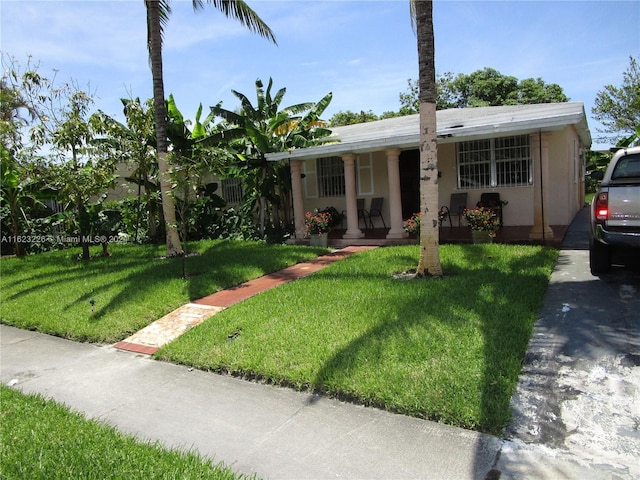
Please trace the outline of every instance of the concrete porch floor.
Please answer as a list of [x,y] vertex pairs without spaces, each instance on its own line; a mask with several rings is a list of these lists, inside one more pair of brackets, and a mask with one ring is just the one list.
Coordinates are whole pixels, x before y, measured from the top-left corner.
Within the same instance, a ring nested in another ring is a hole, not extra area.
[[[328,245],[333,248],[341,248],[353,245],[383,246],[416,244],[419,240],[412,236],[402,239],[387,239],[388,228],[361,229],[365,236],[359,239],[342,239],[346,229],[333,229],[329,234]],[[495,243],[514,244],[542,244],[542,241],[535,241],[528,239],[532,226],[505,226],[499,229],[495,239]],[[440,243],[472,243],[471,230],[465,226],[459,227],[455,226],[451,227],[447,226],[440,228]],[[546,244],[550,246],[559,247],[561,244],[568,227],[555,224],[552,228],[554,235],[552,239],[547,239]],[[309,244],[309,238],[304,239],[291,239],[288,243],[299,244]]]

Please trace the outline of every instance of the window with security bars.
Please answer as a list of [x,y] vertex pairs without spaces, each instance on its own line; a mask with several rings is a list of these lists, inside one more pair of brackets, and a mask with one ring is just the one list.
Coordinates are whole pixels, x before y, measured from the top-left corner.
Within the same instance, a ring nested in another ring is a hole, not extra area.
[[530,140],[528,134],[519,136],[503,137],[463,142],[457,143],[458,175],[458,186],[462,189],[468,189],[494,187],[510,187],[532,185],[532,166],[530,146]]
[[345,196],[344,162],[338,157],[327,157],[317,159],[319,197],[328,197]]
[[223,194],[224,198],[228,204],[237,204],[241,203],[243,197],[243,193],[241,179],[237,178],[232,178],[228,179],[222,179],[222,186]]

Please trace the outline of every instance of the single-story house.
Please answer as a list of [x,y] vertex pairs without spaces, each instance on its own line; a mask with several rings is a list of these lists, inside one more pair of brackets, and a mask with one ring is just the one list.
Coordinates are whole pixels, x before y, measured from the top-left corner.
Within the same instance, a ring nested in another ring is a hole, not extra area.
[[[530,240],[551,240],[554,236],[553,225],[567,226],[584,203],[585,151],[589,149],[592,141],[583,104],[574,102],[470,108],[437,111],[437,133],[440,205],[449,205],[451,194],[467,192],[467,207],[474,207],[484,192],[498,193],[502,201],[508,202],[503,211],[503,226],[527,227]],[[412,115],[366,123],[332,128],[332,137],[337,142],[266,155],[269,161],[290,161],[295,225],[295,239],[305,237],[304,213],[308,211],[333,207],[346,213],[346,229],[341,237],[349,243],[356,243],[366,235],[358,216],[358,200],[368,210],[372,199],[383,197],[382,216],[387,226],[386,239],[401,239],[407,236],[402,222],[419,210],[419,115]]]

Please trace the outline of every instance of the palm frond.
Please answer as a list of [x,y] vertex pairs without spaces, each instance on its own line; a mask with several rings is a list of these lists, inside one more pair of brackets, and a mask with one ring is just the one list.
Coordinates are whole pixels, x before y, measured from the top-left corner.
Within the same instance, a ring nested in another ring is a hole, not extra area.
[[193,7],[196,11],[204,8],[205,4],[208,4],[219,10],[226,16],[238,20],[244,27],[277,45],[275,36],[269,26],[259,17],[257,13],[253,10],[242,0],[192,0]]
[[[162,46],[164,39],[164,28],[168,25],[169,19],[171,12],[171,8],[169,4],[168,0],[145,0],[145,5],[148,9],[148,7],[157,4],[159,17],[160,39]],[[150,19],[149,15],[147,15],[147,42],[149,53],[151,53],[151,40],[150,35],[151,25],[149,25]]]

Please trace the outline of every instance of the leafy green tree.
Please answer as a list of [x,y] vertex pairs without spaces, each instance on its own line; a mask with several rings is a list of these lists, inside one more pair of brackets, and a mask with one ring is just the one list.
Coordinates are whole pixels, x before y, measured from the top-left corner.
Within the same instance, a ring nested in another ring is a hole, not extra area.
[[452,108],[458,108],[458,100],[456,92],[451,87],[453,84],[454,74],[450,72],[447,72],[442,75],[437,76],[436,82],[437,84],[437,97],[436,102],[437,110],[442,110]]
[[278,172],[287,165],[267,161],[264,154],[285,151],[294,148],[303,148],[322,143],[326,141],[331,132],[324,127],[324,122],[319,118],[332,100],[332,93],[328,94],[316,103],[308,102],[281,108],[279,107],[286,92],[285,88],[278,90],[275,95],[270,94],[274,81],[270,78],[265,92],[261,79],[256,80],[256,92],[257,102],[255,107],[245,95],[234,90],[231,91],[241,102],[240,112],[235,112],[224,109],[219,105],[211,107],[211,115],[223,118],[226,123],[223,133],[226,139],[234,139],[232,145],[237,152],[239,161],[237,165],[242,174],[248,196],[247,200],[258,207],[262,237],[265,232],[266,218],[270,207],[270,222],[272,227],[280,227],[282,217],[285,205],[282,200],[288,186],[277,181],[286,177]]
[[26,248],[20,237],[28,237],[28,231],[22,230],[29,224],[28,209],[33,206],[41,203],[36,196],[41,183],[31,175],[28,167],[17,162],[12,158],[8,149],[1,147],[0,152],[1,157],[0,170],[0,181],[1,193],[0,204],[8,207],[11,226],[11,238],[16,256],[22,256],[26,255]]
[[628,68],[623,74],[622,86],[618,87],[610,84],[605,86],[603,90],[598,91],[592,112],[597,120],[605,126],[605,132],[618,134],[618,137],[632,135],[640,125],[640,67],[637,59],[630,57],[630,63]]
[[87,118],[94,99],[83,90],[64,88],[61,98],[63,102],[59,110],[51,112],[52,145],[59,157],[51,162],[47,170],[47,183],[49,188],[56,192],[59,200],[70,203],[75,210],[77,224],[83,259],[90,259],[91,216],[89,210],[93,198],[113,186],[116,178],[114,174],[115,164],[113,152],[109,152],[104,145],[97,147],[93,144],[96,136],[104,131],[104,126],[98,117]]
[[472,107],[483,106],[493,106],[511,104],[516,103],[517,88],[518,82],[516,77],[503,75],[495,69],[486,67],[485,69],[476,71],[468,75],[458,75],[454,80],[454,87],[457,92],[462,106],[468,106]]
[[401,115],[409,115],[419,113],[420,104],[419,97],[419,82],[411,79],[407,79],[407,92],[401,92],[399,95],[399,99],[401,107],[398,113]]
[[357,113],[350,110],[336,112],[331,118],[328,123],[329,127],[343,126],[348,125],[368,122],[377,120],[380,118],[370,110]]
[[29,222],[28,208],[38,204],[37,195],[39,182],[33,173],[30,162],[35,153],[29,129],[34,127],[42,114],[42,102],[49,96],[50,81],[38,74],[38,67],[29,60],[23,69],[14,58],[2,53],[3,76],[0,80],[0,181],[1,191],[0,204],[8,208],[15,254],[20,257],[26,254],[25,244],[18,239],[28,235],[26,229]]
[[567,102],[569,99],[564,93],[561,87],[557,84],[547,84],[540,78],[535,79],[529,78],[520,81],[518,85],[518,91],[516,103],[521,104],[557,103]]
[[[161,194],[166,230],[167,256],[174,256],[183,254],[179,239],[175,217],[175,208],[171,192],[169,173],[169,167],[166,160],[167,152],[167,114],[165,102],[162,59],[162,35],[163,29],[167,24],[171,10],[168,0],[146,0],[148,45],[153,81],[153,91],[157,149]],[[201,10],[206,3],[219,10],[227,16],[236,19],[244,26],[263,37],[275,42],[275,38],[271,30],[247,4],[241,0],[191,0],[194,10]]]
[[219,142],[219,138],[215,133],[211,133],[211,115],[201,124],[202,105],[200,104],[195,116],[195,120],[191,129],[176,104],[172,94],[167,102],[168,120],[168,137],[172,146],[172,150],[169,155],[171,159],[171,166],[170,174],[174,188],[172,192],[179,212],[181,237],[184,242],[188,240],[189,230],[196,228],[195,221],[192,217],[193,210],[197,202],[206,202],[215,207],[220,207],[224,205],[223,199],[214,193],[217,188],[217,184],[213,182],[205,183],[207,176],[213,174],[220,176],[225,166],[234,158],[228,150],[214,145],[214,136]]
[[111,144],[118,153],[118,162],[125,162],[133,168],[131,175],[125,179],[137,185],[137,210],[134,231],[134,241],[138,241],[138,236],[142,214],[142,204],[146,206],[147,229],[149,238],[153,241],[158,240],[159,234],[158,227],[160,223],[157,217],[162,214],[159,204],[159,189],[157,177],[158,171],[158,165],[155,148],[156,144],[154,121],[153,100],[151,99],[143,103],[137,99],[121,99],[126,124],[121,123],[99,110],[96,115],[104,124],[104,142]]
[[[535,79],[530,78],[519,81],[516,77],[503,75],[495,69],[487,68],[468,74],[453,75],[450,71],[436,77],[437,97],[436,102],[437,110],[484,106],[565,102],[569,100],[558,84],[547,84],[540,78]],[[399,93],[400,108],[396,111],[385,112],[379,116],[371,111],[356,113],[349,110],[337,112],[329,121],[329,126],[339,126],[366,122],[419,113],[419,84],[418,80],[407,79],[407,91]]]
[[[437,77],[437,110],[468,107],[544,103],[567,102],[568,98],[558,84],[547,84],[540,78],[535,79],[530,78],[519,81],[516,77],[504,75],[492,68],[487,68],[468,74],[462,74],[454,75],[451,71]],[[413,109],[418,102],[417,82],[409,79],[407,92],[400,94],[401,112],[414,113]]]
[[435,67],[435,50],[432,11],[433,6],[431,0],[413,0],[411,3],[412,15],[417,35],[419,74],[420,126],[420,208],[421,212],[420,239],[420,255],[416,273],[417,277],[431,276],[436,277],[442,277],[443,273],[439,255],[438,188],[438,165],[436,135],[436,103],[437,99]]

